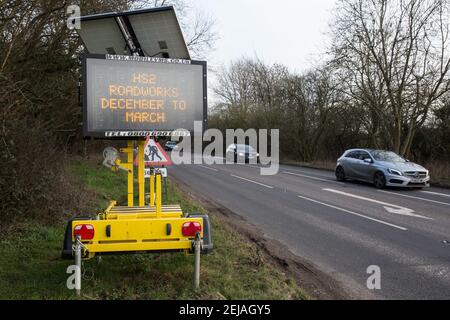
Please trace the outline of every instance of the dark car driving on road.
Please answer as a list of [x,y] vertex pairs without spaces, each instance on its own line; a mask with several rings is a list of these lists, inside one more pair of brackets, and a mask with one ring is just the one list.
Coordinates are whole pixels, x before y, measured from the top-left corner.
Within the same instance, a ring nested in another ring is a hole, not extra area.
[[176,148],[178,142],[174,141],[170,141],[172,140],[168,141],[167,141],[164,146],[164,150],[167,151],[171,151]]
[[415,188],[429,187],[430,176],[429,171],[422,166],[406,159],[391,151],[366,149],[352,149],[346,151],[337,161],[335,172],[338,181],[344,181],[347,179],[353,179],[372,183],[378,188],[383,188],[387,186],[404,187],[417,187]]
[[243,162],[258,163],[259,157],[259,155],[254,148],[248,145],[242,144],[232,144],[230,145],[229,145],[226,151],[226,157],[227,161],[232,162]]

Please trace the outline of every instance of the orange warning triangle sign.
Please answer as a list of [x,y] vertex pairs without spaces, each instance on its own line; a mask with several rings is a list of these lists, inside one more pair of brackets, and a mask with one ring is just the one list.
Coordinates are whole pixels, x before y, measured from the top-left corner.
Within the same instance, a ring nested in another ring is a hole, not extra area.
[[[163,149],[159,143],[149,137],[147,138],[144,150],[144,160],[145,166],[169,166],[173,164],[170,158],[167,154]],[[134,165],[138,166],[138,160],[136,156],[134,163]]]

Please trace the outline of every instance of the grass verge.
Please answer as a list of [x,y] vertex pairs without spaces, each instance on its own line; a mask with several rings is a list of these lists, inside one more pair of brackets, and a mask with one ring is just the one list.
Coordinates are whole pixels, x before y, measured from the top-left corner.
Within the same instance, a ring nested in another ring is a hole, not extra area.
[[[95,259],[83,262],[82,299],[303,299],[307,297],[298,286],[295,280],[289,277],[267,262],[257,246],[232,229],[210,213],[215,249],[212,254],[202,256],[201,275],[201,289],[194,292],[192,282],[193,256],[177,253],[137,255],[104,256],[99,264]],[[71,262],[67,260],[61,260],[60,255],[65,225],[43,225],[37,222],[29,222],[16,228],[16,233],[8,235],[0,240],[0,299],[75,299],[74,293],[66,288],[66,268]],[[70,170],[90,192],[95,194],[95,200],[87,205],[86,213],[92,213],[105,208],[110,199],[125,200],[126,173],[113,173],[100,165],[95,159],[87,161],[74,161]],[[172,183],[168,181],[168,195],[164,202],[171,203],[179,203],[185,212],[205,212],[202,207],[184,194]]]

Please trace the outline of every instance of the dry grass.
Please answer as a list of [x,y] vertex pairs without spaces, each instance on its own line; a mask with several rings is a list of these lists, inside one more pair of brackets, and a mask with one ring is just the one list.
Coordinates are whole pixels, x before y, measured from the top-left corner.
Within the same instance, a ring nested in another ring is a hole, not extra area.
[[[141,255],[122,255],[104,256],[100,265],[95,259],[83,261],[82,299],[98,299],[102,300],[123,299],[129,300],[144,299],[248,299],[304,299],[309,298],[298,285],[296,280],[268,262],[257,245],[246,238],[211,214],[211,219],[215,249],[211,254],[202,257],[201,286],[198,292],[192,289],[193,256],[182,253],[168,253]],[[22,226],[22,231],[0,237],[0,299],[76,299],[74,293],[66,288],[67,273],[66,269],[73,261],[62,260],[60,256],[64,233],[65,223],[48,224],[33,222]],[[84,213],[96,213],[96,207],[105,207],[110,199],[119,199],[126,191],[126,172],[113,173],[102,165],[94,156],[91,160],[73,160],[70,168],[73,176],[88,190],[94,193],[96,203],[91,204],[92,210]],[[200,205],[181,191],[169,179],[168,186],[168,196],[164,203],[179,203],[185,212],[206,212]]]
[[288,159],[281,160],[282,165],[283,164],[299,166],[311,168],[314,168],[328,170],[333,171],[335,170],[336,162],[335,160],[319,160],[308,162],[302,162],[289,159]]
[[450,187],[450,163],[445,161],[433,160],[435,161],[430,161],[425,163],[424,166],[430,171],[431,179],[432,183],[439,186]]

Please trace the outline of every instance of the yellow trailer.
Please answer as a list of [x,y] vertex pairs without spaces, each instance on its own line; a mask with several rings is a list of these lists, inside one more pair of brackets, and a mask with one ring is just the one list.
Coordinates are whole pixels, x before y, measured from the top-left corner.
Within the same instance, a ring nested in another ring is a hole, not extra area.
[[[76,29],[82,40],[86,52],[82,57],[81,73],[82,77],[80,97],[83,102],[83,137],[88,138],[129,140],[126,148],[119,151],[126,154],[126,160],[122,162],[116,149],[108,148],[104,151],[104,164],[115,171],[124,170],[128,172],[128,191],[126,204],[119,204],[114,201],[103,211],[93,216],[75,218],[68,221],[62,254],[64,258],[75,259],[76,271],[81,269],[81,260],[109,254],[172,251],[195,252],[195,283],[198,287],[200,252],[207,253],[213,249],[208,215],[184,213],[177,204],[162,205],[161,175],[153,170],[149,183],[150,198],[147,204],[145,197],[144,153],[146,136],[172,136],[195,132],[195,121],[207,125],[207,62],[192,60],[173,6],[130,11],[103,13],[80,17],[79,22],[83,24],[82,28]],[[138,202],[134,204],[134,151],[137,140],[137,158]],[[151,41],[137,30],[151,30],[159,41]],[[159,100],[144,100],[151,95]],[[127,90],[125,101],[122,92]],[[154,113],[140,112],[145,109]]]
[[128,141],[128,147],[119,150],[127,155],[127,162],[123,163],[117,156],[112,159],[105,159],[106,163],[113,171],[124,170],[128,171],[128,198],[126,206],[118,205],[116,201],[112,201],[106,209],[92,217],[78,217],[70,220],[67,225],[62,256],[67,259],[75,259],[75,264],[81,269],[81,259],[88,259],[98,256],[112,254],[182,251],[196,254],[194,285],[199,286],[199,273],[200,253],[209,253],[213,247],[209,219],[207,215],[184,213],[178,204],[168,205],[162,205],[161,175],[151,170],[149,185],[149,200],[147,205],[145,201],[144,153],[145,141],[138,141],[138,176],[139,196],[138,205],[134,207],[134,177],[133,154],[134,150],[133,141]]

